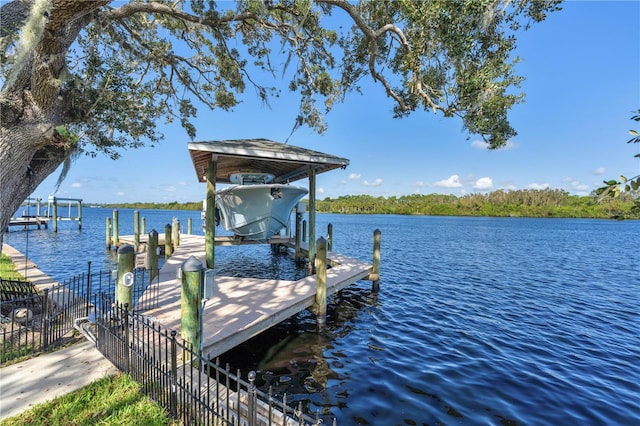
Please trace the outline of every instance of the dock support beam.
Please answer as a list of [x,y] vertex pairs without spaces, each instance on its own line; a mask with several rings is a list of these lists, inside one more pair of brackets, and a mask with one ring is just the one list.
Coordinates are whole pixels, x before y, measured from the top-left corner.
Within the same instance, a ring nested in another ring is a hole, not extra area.
[[138,210],[134,210],[133,215],[134,213],[134,248],[136,252],[138,251],[140,242],[140,215]]
[[113,243],[116,248],[119,244],[119,235],[118,210],[114,208],[113,213]]
[[164,243],[165,251],[165,259],[169,259],[171,256],[173,252],[172,237],[172,228],[170,224],[166,224],[165,227],[165,239]]
[[78,229],[81,230],[82,228],[82,202],[83,201],[79,200],[77,202],[77,213]]
[[314,168],[310,168],[309,173],[309,222],[309,273],[313,273],[314,263],[316,252],[316,248],[314,244],[316,240],[315,234],[316,226],[316,171]]
[[317,326],[319,332],[325,331],[326,327],[327,295],[327,245],[326,240],[321,236],[316,243],[317,252],[315,260],[316,276],[316,289],[315,310]]
[[57,220],[58,216],[57,207],[57,202],[55,198],[54,196],[52,208],[53,214],[52,219],[53,217],[53,232],[57,232],[58,230]]
[[380,229],[375,229],[373,236],[373,260],[371,272],[369,276],[369,280],[371,280],[373,285],[373,290],[375,291],[379,290],[380,268],[380,261],[381,233]]
[[205,224],[205,240],[206,266],[209,270],[214,268],[215,246],[215,221],[216,203],[215,199],[216,187],[217,163],[217,156],[213,154],[207,166],[206,175],[206,201]]
[[301,241],[302,243],[301,225],[303,214],[297,206],[296,211],[295,234],[295,262],[299,264],[302,260]]
[[193,218],[189,217],[187,223],[187,233],[188,235],[192,235],[192,219]]
[[[204,269],[202,264],[196,257],[192,256],[182,264],[181,293],[181,334],[183,339],[194,354],[198,354],[201,348],[202,336],[202,302],[204,291]],[[187,351],[184,356],[189,358],[189,351]],[[192,361],[197,362],[199,358],[196,358]]]
[[135,261],[135,251],[132,245],[125,244],[118,249],[118,274],[116,288],[116,302],[118,306],[123,306],[126,304],[129,310],[132,310],[133,306],[133,272]]
[[333,231],[333,225],[330,223],[329,222],[327,229],[327,251],[330,252],[332,251]]
[[106,248],[109,252],[111,249],[112,244],[111,233],[111,218],[107,217],[106,220]]
[[177,249],[180,244],[180,223],[179,221],[175,216],[172,220],[172,241],[174,250]]
[[153,228],[148,235],[148,241],[147,264],[147,268],[149,272],[149,282],[151,283],[158,274],[158,232]]

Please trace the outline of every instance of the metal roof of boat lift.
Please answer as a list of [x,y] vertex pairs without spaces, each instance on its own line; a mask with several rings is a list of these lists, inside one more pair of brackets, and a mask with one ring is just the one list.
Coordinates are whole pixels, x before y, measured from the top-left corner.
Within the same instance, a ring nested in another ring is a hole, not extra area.
[[230,176],[235,173],[250,172],[256,172],[269,173],[275,176],[273,183],[287,183],[308,177],[311,168],[315,169],[317,174],[339,168],[344,168],[349,165],[349,160],[339,157],[295,146],[264,139],[239,139],[235,140],[226,140],[195,142],[188,143],[188,147],[199,182],[205,182],[208,164],[213,155],[217,155],[217,165],[216,182],[223,183],[230,183]]

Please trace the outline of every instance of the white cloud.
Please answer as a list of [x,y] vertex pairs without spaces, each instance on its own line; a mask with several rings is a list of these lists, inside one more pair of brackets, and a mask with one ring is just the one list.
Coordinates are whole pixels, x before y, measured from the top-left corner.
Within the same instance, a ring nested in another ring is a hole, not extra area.
[[81,188],[83,186],[82,183],[78,182],[75,182],[70,185],[73,188]]
[[126,193],[122,191],[120,191],[115,194],[118,196],[124,196]]
[[425,186],[425,183],[422,181],[417,181],[415,185],[420,188]]
[[489,148],[489,144],[482,140],[475,140],[470,143],[471,147],[481,149],[487,149]]
[[593,173],[597,175],[601,175],[605,173],[606,173],[606,168],[602,167],[601,167],[594,169]]
[[545,183],[541,184],[536,183],[532,183],[528,185],[529,190],[530,189],[539,190],[547,189],[549,188],[549,184]]
[[380,178],[378,178],[373,181],[374,182],[368,182],[366,179],[363,183],[364,186],[368,186],[373,187],[380,186],[382,183],[382,179]]
[[[486,142],[482,140],[473,140],[470,145],[470,146],[474,148],[488,150],[490,145]],[[511,149],[515,147],[515,144],[510,140],[508,140],[504,146],[498,149],[499,150],[507,150]]]
[[489,189],[493,187],[493,182],[491,178],[489,177],[483,177],[479,179],[474,183],[473,188],[481,190],[485,190]]
[[458,175],[453,175],[448,178],[449,179],[444,180],[440,180],[433,185],[437,187],[448,188],[457,188],[462,187],[462,184]]
[[317,193],[320,194],[324,194],[325,192],[324,188],[321,187],[317,189]]
[[348,178],[350,180],[355,180],[360,179],[361,175],[356,173],[351,173]]
[[577,191],[581,193],[585,193],[586,192],[590,189],[589,185],[583,184],[577,180],[576,180],[572,178],[568,177],[563,179],[563,182],[567,183],[571,188],[572,190]]

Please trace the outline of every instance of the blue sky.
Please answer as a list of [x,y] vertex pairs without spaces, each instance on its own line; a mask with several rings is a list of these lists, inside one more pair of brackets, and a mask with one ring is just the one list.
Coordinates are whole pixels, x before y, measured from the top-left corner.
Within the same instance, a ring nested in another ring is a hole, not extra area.
[[[607,179],[623,174],[629,177],[640,173],[640,161],[632,157],[640,151],[637,144],[627,144],[629,129],[638,129],[630,119],[632,112],[640,109],[640,1],[611,2],[570,1],[563,5],[563,10],[552,14],[542,23],[519,35],[517,55],[522,59],[516,70],[527,79],[521,86],[527,98],[510,112],[510,119],[518,134],[505,148],[495,151],[485,150],[479,140],[468,139],[458,118],[446,119],[428,112],[418,112],[407,118],[392,119],[392,101],[384,96],[383,88],[370,82],[364,85],[364,95],[353,94],[326,117],[329,127],[325,134],[319,135],[306,128],[299,129],[288,141],[292,144],[348,158],[350,167],[318,175],[318,198],[363,194],[378,196],[439,193],[459,195],[503,189],[561,188],[578,195],[587,195]],[[81,198],[87,203],[197,201],[204,198],[205,186],[197,182],[187,148],[189,138],[178,124],[160,128],[166,139],[156,147],[124,151],[117,161],[104,157],[78,159],[56,194],[61,197]],[[241,105],[232,112],[199,110],[196,141],[223,139],[262,138],[283,141],[288,137],[298,107],[297,98],[287,94],[271,101],[271,109],[264,107],[250,89]],[[34,191],[33,196],[44,198],[54,193],[57,171]]]

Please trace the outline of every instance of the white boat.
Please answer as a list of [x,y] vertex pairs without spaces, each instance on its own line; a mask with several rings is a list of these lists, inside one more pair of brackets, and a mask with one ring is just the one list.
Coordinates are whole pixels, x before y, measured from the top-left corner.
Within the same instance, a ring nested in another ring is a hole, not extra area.
[[297,204],[309,191],[305,188],[289,185],[269,183],[273,180],[274,175],[263,173],[238,173],[230,176],[230,181],[237,184],[221,190],[216,193],[216,207],[219,212],[221,221],[226,230],[232,230],[235,236],[247,240],[267,240],[277,234],[288,225],[292,210]]

